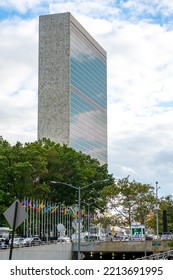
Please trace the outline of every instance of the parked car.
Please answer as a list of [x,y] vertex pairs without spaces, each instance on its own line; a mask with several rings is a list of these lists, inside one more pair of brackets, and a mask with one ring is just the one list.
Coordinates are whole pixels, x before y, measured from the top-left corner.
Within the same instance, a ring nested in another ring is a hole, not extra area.
[[0,249],[7,249],[8,247],[8,246],[5,241],[5,238],[0,238]]
[[173,238],[173,234],[170,232],[164,232],[161,236],[161,240],[172,240]]
[[167,259],[169,260],[173,260],[173,254],[169,254]]
[[60,236],[59,238],[58,236],[57,243],[71,243],[71,239],[69,237],[65,236]]
[[123,241],[123,236],[119,235],[115,235],[117,236],[113,236],[112,241]]
[[128,236],[123,236],[123,237],[122,241],[126,242],[130,241],[130,237]]
[[145,240],[145,236],[140,234],[136,234],[136,235],[131,236],[131,241],[144,241]]
[[145,238],[145,240],[153,240],[153,235],[146,235]]
[[85,241],[100,241],[100,238],[98,234],[90,234],[85,236]]
[[40,238],[38,237],[27,237],[29,238],[25,238],[23,241],[24,246],[28,246],[41,245],[42,242]]
[[160,239],[160,236],[154,235],[153,236],[153,240],[157,240]]
[[112,235],[111,233],[100,233],[99,237],[100,241],[112,241],[113,236]]
[[[16,237],[15,239],[14,237],[13,243],[13,247],[23,247],[24,245],[23,241],[24,243],[24,238],[20,237]],[[10,238],[9,243],[10,246],[12,241],[12,240]]]

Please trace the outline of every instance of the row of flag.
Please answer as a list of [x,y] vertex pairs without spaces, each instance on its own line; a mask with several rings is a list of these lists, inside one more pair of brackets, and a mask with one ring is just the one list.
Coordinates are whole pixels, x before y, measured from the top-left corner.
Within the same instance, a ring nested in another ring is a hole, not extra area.
[[[51,202],[38,200],[34,199],[25,198],[21,203],[21,204],[27,213],[27,218],[24,222],[23,231],[23,235],[28,237],[29,236],[39,235],[41,238],[46,235],[47,240],[50,238],[56,238],[58,233],[57,228],[57,224],[63,224],[66,230],[66,234],[70,237],[74,230],[72,225],[74,220],[78,218],[78,209],[77,205],[68,207],[60,203],[56,204]],[[91,217],[90,213],[85,213],[85,209],[81,209],[81,221],[84,227],[88,227],[88,222]]]
[[58,235],[57,229],[57,225],[59,224],[63,224],[66,229],[67,233],[69,237],[72,231],[72,220],[77,217],[78,213],[73,211],[75,210],[71,207],[66,207],[60,203],[56,204],[51,202],[44,201],[33,199],[25,198],[21,203],[27,214],[27,218],[24,222],[23,231],[23,235],[27,237],[37,235],[41,237],[42,239],[45,235],[48,241],[49,238],[54,238]]
[[[77,218],[78,214],[78,211],[76,211],[75,207],[62,207],[62,205],[61,204],[55,205],[51,204],[53,203],[34,201],[35,200],[24,199],[21,203],[23,207],[32,210],[41,211],[47,213],[60,213],[66,215],[71,215],[75,218]],[[85,210],[83,208],[81,211],[81,216],[85,217],[84,216],[85,214]]]

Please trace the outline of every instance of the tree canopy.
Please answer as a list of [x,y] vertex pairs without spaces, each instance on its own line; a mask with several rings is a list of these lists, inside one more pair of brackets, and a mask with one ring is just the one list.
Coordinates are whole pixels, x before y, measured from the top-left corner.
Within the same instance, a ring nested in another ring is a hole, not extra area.
[[[101,190],[105,185],[107,183],[98,183],[97,181],[101,181],[108,179],[109,183],[114,181],[112,175],[108,174],[107,165],[101,165],[97,160],[92,158],[88,155],[78,152],[66,145],[57,144],[48,139],[44,139],[29,143],[22,144],[18,142],[13,146],[1,138],[0,143],[0,201],[2,201],[0,212],[17,198],[22,201],[24,197],[31,197],[37,199],[42,199],[54,202],[60,202],[69,205],[77,203],[77,195],[76,190],[68,186],[59,183],[57,184],[51,184],[52,181],[62,182],[76,187],[83,186],[90,184],[88,188],[82,190],[81,195],[81,199],[85,199],[86,202],[92,195],[92,199],[96,199],[99,197]],[[96,181],[93,185],[90,183]]]
[[153,187],[147,184],[142,184],[134,180],[130,182],[129,177],[117,180],[114,184],[107,186],[103,189],[101,195],[104,200],[106,200],[108,206],[117,217],[117,223],[126,225],[130,225],[134,221],[139,222],[143,222],[146,215],[150,212],[155,200],[153,191]]
[[[115,225],[130,225],[133,220],[142,223],[146,222],[147,226],[154,228],[156,227],[155,200],[154,188],[150,185],[141,183],[134,180],[130,181],[129,176],[122,179],[115,180],[112,175],[108,173],[107,165],[102,165],[95,159],[81,152],[77,152],[72,148],[65,145],[57,144],[48,139],[44,139],[29,143],[22,144],[18,141],[15,145],[11,145],[0,137],[0,222],[1,222],[2,213],[13,203],[16,198],[22,200],[27,197],[57,203],[61,202],[67,205],[72,205],[77,204],[77,191],[69,185],[75,186],[76,188],[91,185],[81,191],[81,205],[89,204],[91,209],[97,208],[104,210],[106,205],[114,215],[111,219]],[[163,221],[162,216],[163,210],[167,210],[168,229],[173,230],[173,225],[172,221],[173,215],[173,199],[171,195],[160,198],[159,223],[159,232],[162,232]],[[59,182],[52,185],[51,181]],[[107,183],[102,181],[107,179]],[[106,223],[110,221],[103,221]]]

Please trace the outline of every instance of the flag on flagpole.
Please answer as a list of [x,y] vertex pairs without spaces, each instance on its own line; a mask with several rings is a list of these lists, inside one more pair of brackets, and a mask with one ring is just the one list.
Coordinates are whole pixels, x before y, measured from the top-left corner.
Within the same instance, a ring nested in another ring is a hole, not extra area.
[[44,201],[42,201],[39,206],[40,209],[43,209],[45,206],[46,205],[42,202]]

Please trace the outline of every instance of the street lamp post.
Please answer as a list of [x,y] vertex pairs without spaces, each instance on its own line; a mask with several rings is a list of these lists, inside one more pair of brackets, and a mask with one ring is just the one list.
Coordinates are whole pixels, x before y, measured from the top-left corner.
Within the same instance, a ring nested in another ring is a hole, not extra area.
[[91,183],[87,185],[83,186],[81,186],[77,187],[70,184],[65,183],[63,182],[55,181],[51,181],[52,184],[62,184],[77,190],[78,192],[78,260],[80,260],[80,230],[81,226],[80,228],[81,218],[81,190],[82,190],[96,183],[100,183],[104,182],[109,181],[109,179],[105,179],[105,180],[98,181],[94,181]]
[[144,207],[144,213],[143,211],[144,217],[144,234],[145,242],[144,240],[145,244],[144,243],[145,247],[144,245],[145,248],[144,253],[145,258],[147,254],[147,248],[146,235],[146,210]]
[[158,230],[159,232],[158,227],[158,212],[159,208],[158,201],[158,189],[161,187],[158,187],[158,182],[156,182],[156,230],[157,240],[158,238]]
[[88,231],[88,235],[90,231],[90,207],[92,204],[96,204],[94,202],[88,203],[84,201],[82,201],[83,203],[87,205],[88,209],[87,211],[88,219],[88,226],[87,224]]

